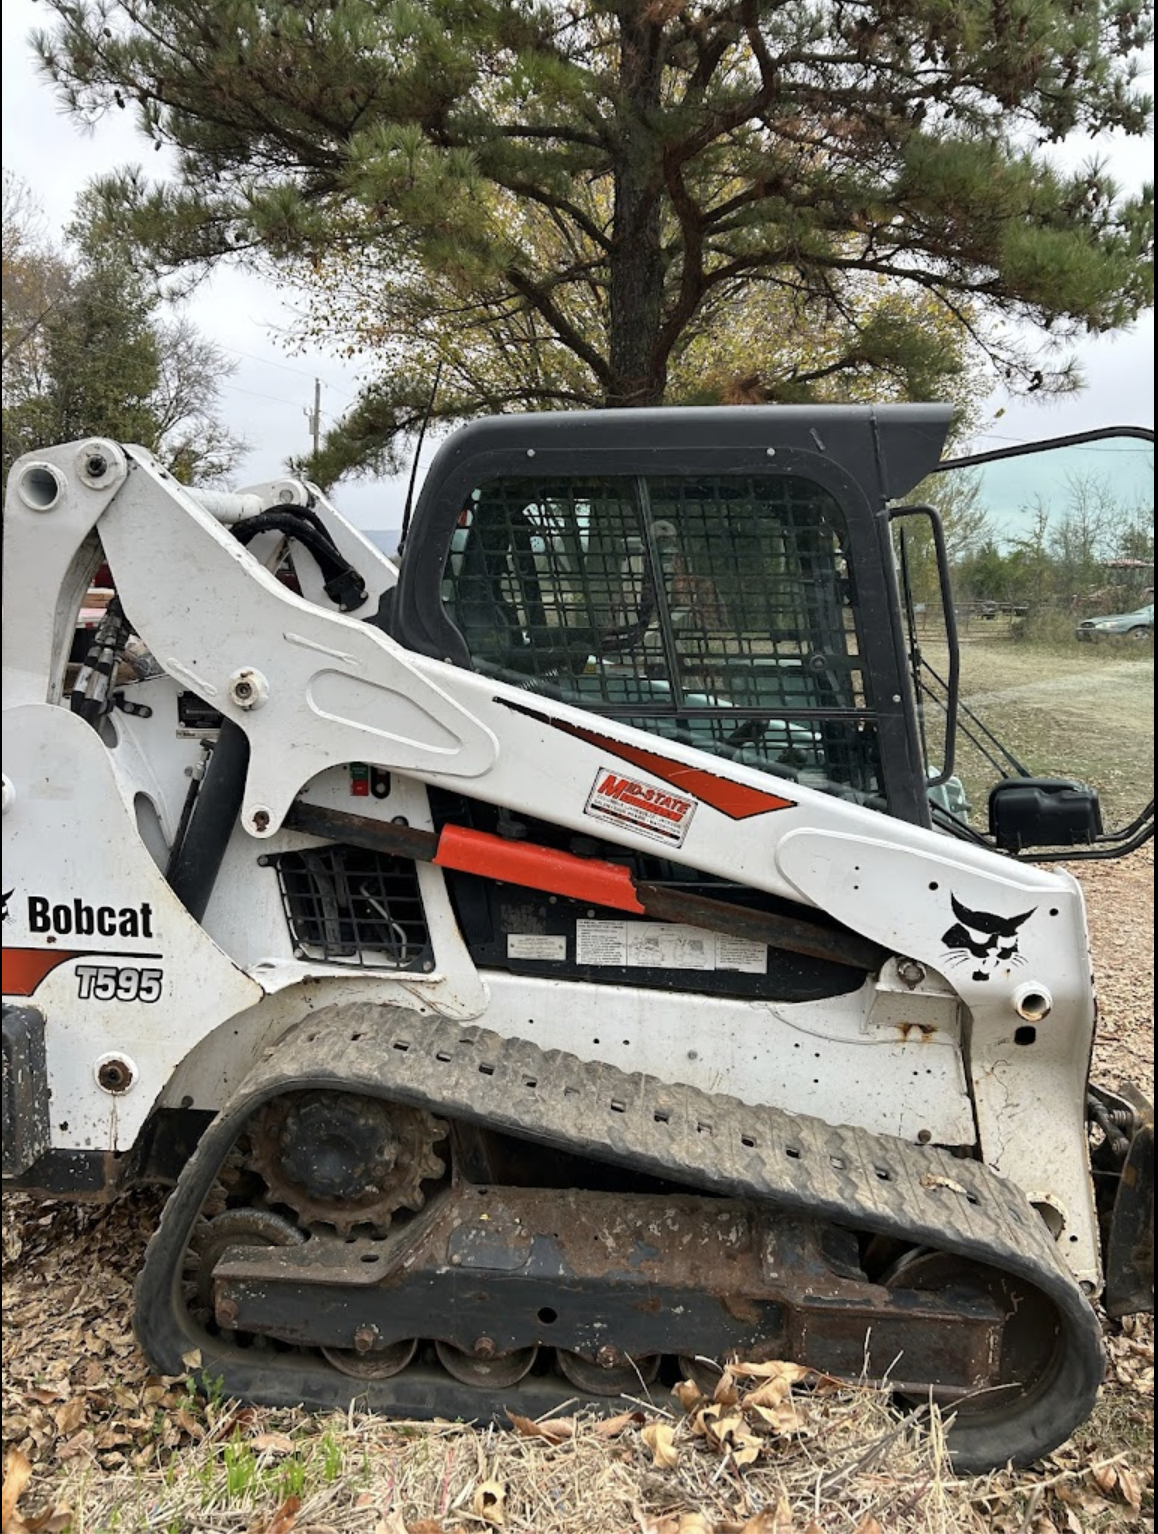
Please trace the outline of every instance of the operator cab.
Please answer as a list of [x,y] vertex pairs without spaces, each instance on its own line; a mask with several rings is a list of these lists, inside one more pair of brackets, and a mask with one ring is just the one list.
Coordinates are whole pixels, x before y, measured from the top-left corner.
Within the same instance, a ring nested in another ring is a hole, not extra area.
[[[1023,752],[1000,741],[973,709],[984,651],[971,649],[963,693],[957,586],[969,547],[1019,548],[1053,516],[1060,539],[1075,531],[1063,504],[1077,468],[1093,462],[1116,525],[1153,448],[1151,432],[1117,428],[950,461],[942,457],[952,417],[948,406],[755,407],[541,414],[476,421],[450,436],[431,465],[408,539],[386,624],[403,645],[516,687],[708,754],[1021,856],[1120,856],[1152,833],[1152,806],[1113,806],[1123,829],[1103,831],[1098,789],[1071,777],[1072,740],[1055,759],[1051,740]],[[1026,603],[1009,609],[1023,625]],[[988,830],[974,823],[988,809]]]
[[928,824],[924,765],[914,757],[917,727],[901,636],[899,600],[883,527],[888,499],[902,494],[937,462],[951,416],[943,406],[638,411],[498,418],[457,431],[431,466],[403,559],[390,627],[403,643],[520,688],[720,757]]
[[444,609],[463,637],[474,668],[526,689],[733,760],[864,799],[881,792],[879,756],[846,567],[847,530],[839,502],[819,485],[795,476],[713,476],[625,476],[532,483],[521,477],[491,480],[474,489],[458,521],[443,579]]

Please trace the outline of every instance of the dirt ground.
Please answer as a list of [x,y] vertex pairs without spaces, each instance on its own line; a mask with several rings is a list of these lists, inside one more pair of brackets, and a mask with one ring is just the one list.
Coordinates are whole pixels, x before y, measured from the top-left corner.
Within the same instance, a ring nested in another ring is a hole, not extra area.
[[[1008,634],[992,636],[974,624],[974,634],[961,644],[961,697],[977,719],[961,718],[956,769],[965,783],[978,822],[984,825],[989,788],[999,775],[989,757],[1000,757],[985,732],[987,728],[1032,774],[1079,779],[1099,790],[1106,830],[1125,825],[1139,813],[1153,792],[1154,732],[1154,658],[1151,646],[1073,644],[1049,647],[1015,643]],[[927,658],[943,677],[948,669],[943,647],[932,641],[926,649]],[[935,721],[930,719],[932,760],[940,761]]]
[[[1106,1326],[1110,1373],[1095,1414],[1072,1441],[1029,1472],[956,1480],[947,1466],[936,1419],[924,1429],[900,1420],[880,1393],[797,1380],[784,1370],[731,1381],[718,1401],[624,1401],[624,1415],[608,1429],[584,1418],[482,1430],[451,1424],[402,1424],[351,1414],[323,1419],[203,1398],[181,1381],[152,1377],[129,1332],[132,1279],[157,1213],[157,1199],[137,1194],[107,1211],[3,1195],[3,1436],[7,1451],[3,1534],[158,1530],[170,1534],[457,1534],[498,1528],[516,1534],[844,1534],[1097,1534],[1108,1529],[1153,1530],[1153,1329],[1140,1318]],[[1112,1083],[1129,1077],[1153,1091],[1153,856],[1149,848],[1121,862],[1088,865],[1079,871],[1089,905],[1102,1011],[1095,1073]]]

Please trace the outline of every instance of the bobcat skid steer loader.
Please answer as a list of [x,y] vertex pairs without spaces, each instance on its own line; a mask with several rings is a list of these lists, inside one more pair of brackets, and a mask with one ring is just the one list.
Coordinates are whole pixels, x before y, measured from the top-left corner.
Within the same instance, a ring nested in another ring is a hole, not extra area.
[[[185,489],[140,448],[90,439],[20,459],[11,470],[4,521],[4,1181],[49,1196],[103,1197],[147,1181],[172,1187],[139,1279],[135,1328],[154,1366],[175,1373],[191,1352],[228,1393],[258,1401],[474,1418],[633,1394],[731,1358],[789,1358],[838,1376],[887,1378],[902,1397],[943,1404],[959,1469],[1033,1460],[1062,1441],[1090,1410],[1104,1370],[1097,1299],[1111,1315],[1153,1306],[1153,1115],[1139,1095],[1089,1085],[1094,996],[1081,892],[1051,858],[1121,855],[1151,834],[1152,814],[1107,832],[1091,788],[1018,769],[990,785],[987,826],[974,825],[955,766],[960,658],[942,524],[934,505],[902,505],[917,485],[935,504],[950,411],[937,405],[561,413],[475,422],[448,438],[430,469],[398,562],[381,555],[310,484],[286,478],[233,495]],[[913,567],[922,551],[935,588],[946,674],[939,687],[916,644]],[[102,566],[114,592],[81,663],[69,659],[86,590]],[[1146,432],[1113,439],[1148,450]]]

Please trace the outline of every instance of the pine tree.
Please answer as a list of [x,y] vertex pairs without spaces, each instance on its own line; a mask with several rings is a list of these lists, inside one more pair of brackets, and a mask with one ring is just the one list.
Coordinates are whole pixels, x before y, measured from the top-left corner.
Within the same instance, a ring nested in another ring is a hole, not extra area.
[[[741,397],[797,399],[842,392],[867,373],[883,373],[917,395],[945,385],[967,335],[1012,382],[1031,390],[1072,387],[1072,370],[1006,338],[1025,322],[1061,336],[1123,328],[1152,300],[1152,197],[1123,198],[1098,166],[1067,175],[1050,168],[1046,147],[1074,130],[1146,132],[1151,105],[1134,84],[1151,25],[1145,0],[482,0],[101,0],[49,0],[62,20],[37,40],[44,66],[77,114],[133,104],[143,133],[178,152],[177,182],[152,184],[138,168],[109,179],[104,202],[167,269],[233,257],[292,277],[305,268],[334,299],[356,308],[378,284],[384,325],[364,313],[347,344],[376,348],[387,367],[349,422],[340,458],[375,453],[422,416],[435,361],[449,363],[441,415],[568,404],[647,405],[689,395],[697,356],[745,318],[766,311],[781,331],[772,349],[754,335],[750,362],[732,380]],[[816,359],[786,360],[784,340],[818,343]]]

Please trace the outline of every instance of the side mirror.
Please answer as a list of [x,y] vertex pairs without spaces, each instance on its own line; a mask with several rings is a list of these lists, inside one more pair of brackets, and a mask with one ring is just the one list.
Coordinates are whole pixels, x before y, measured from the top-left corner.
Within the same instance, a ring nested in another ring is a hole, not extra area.
[[1024,848],[1090,845],[1101,837],[1103,829],[1098,791],[1076,781],[1056,778],[1017,777],[1003,780],[992,788],[989,798],[989,827],[996,844],[1004,850],[1016,853]]

